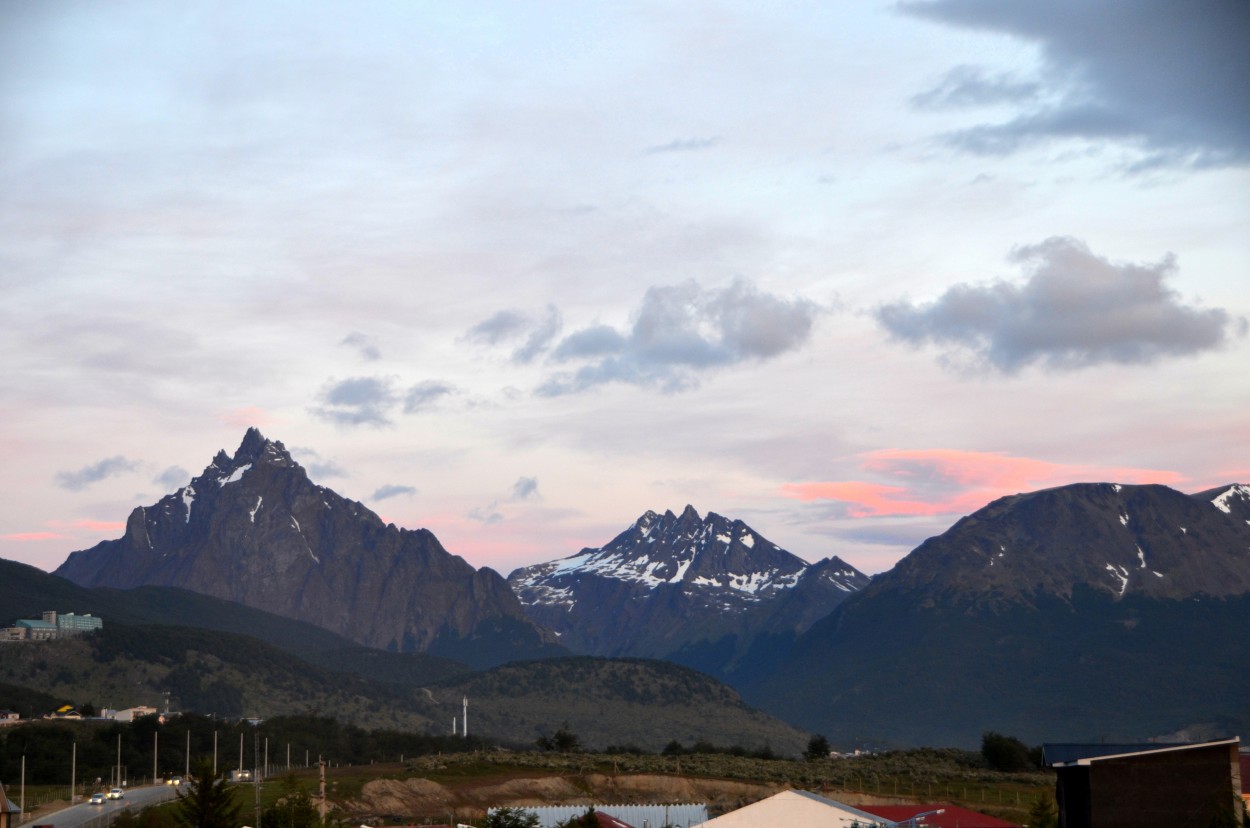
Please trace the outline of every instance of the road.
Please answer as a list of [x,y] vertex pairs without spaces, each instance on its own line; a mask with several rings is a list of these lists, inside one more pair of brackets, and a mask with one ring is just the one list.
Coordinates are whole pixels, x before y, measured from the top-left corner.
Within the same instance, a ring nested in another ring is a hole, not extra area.
[[130,788],[126,790],[125,798],[118,800],[109,800],[103,805],[80,804],[65,808],[52,814],[34,819],[23,824],[22,828],[32,828],[36,825],[57,828],[102,828],[119,813],[128,807],[135,813],[149,806],[173,800],[175,796],[174,786],[157,785],[153,786]]

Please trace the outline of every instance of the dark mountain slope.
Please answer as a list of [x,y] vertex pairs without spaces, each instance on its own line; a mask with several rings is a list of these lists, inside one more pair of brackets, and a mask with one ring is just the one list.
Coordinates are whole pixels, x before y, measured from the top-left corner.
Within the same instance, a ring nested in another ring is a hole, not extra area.
[[802,636],[771,675],[739,676],[745,697],[776,714],[842,742],[974,745],[984,729],[1007,731],[1027,740],[1140,740],[1173,733],[1250,735],[1250,525],[1234,513],[1246,496],[1235,488],[1219,507],[1212,502],[1230,489],[1190,497],[1163,487],[1082,484],[1001,499],[924,543],[895,567]]
[[366,648],[312,624],[283,617],[221,599],[170,587],[140,587],[132,590],[88,589],[28,565],[0,559],[0,607],[4,608],[0,624],[7,624],[22,616],[38,618],[43,610],[94,614],[104,619],[105,627],[154,625],[196,628],[249,636],[332,671],[353,673],[379,681],[418,685],[469,672],[464,664],[422,653],[390,653]]
[[797,755],[806,743],[807,734],[746,705],[734,690],[704,674],[663,661],[577,657],[515,663],[428,687],[429,699],[447,707],[468,697],[470,732],[492,733],[520,744],[531,745],[541,736],[550,736],[562,726],[576,734],[584,746],[595,748],[630,744],[657,751],[673,739],[686,744],[702,741],[724,746],[737,745],[751,749],[769,746],[780,754]]
[[428,530],[403,530],[383,523],[372,511],[312,482],[280,443],[268,440],[251,428],[232,458],[221,451],[200,476],[152,506],[133,510],[123,537],[71,555],[55,573],[85,586],[129,588],[145,585],[175,586],[316,624],[366,646],[403,652],[455,647],[460,659],[474,664],[563,652],[545,632],[529,621],[504,580],[490,569],[475,570],[461,558],[449,554]]

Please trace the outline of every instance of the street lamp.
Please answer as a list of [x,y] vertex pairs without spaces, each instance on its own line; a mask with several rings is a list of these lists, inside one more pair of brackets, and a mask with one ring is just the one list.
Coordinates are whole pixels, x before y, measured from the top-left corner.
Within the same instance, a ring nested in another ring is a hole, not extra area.
[[907,820],[889,824],[891,828],[898,826],[907,826],[907,828],[917,828],[922,820],[929,815],[939,815],[944,813],[946,809],[938,809],[930,811],[919,813]]

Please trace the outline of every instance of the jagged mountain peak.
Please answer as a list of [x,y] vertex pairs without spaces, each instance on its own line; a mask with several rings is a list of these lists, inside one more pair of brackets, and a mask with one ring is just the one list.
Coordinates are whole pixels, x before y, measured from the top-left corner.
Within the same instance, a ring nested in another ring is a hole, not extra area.
[[689,504],[679,513],[648,510],[603,547],[586,548],[569,557],[515,570],[507,578],[532,619],[562,634],[562,642],[577,650],[598,655],[637,655],[657,658],[688,644],[731,636],[744,648],[756,633],[802,629],[866,583],[867,578],[839,560],[838,565],[811,565],[765,538],[741,520],[731,520],[712,511],[703,516]]
[[598,576],[643,583],[652,588],[663,583],[689,583],[711,585],[711,581],[720,581],[719,585],[752,592],[767,584],[758,577],[762,575],[793,577],[807,566],[805,562],[764,538],[740,520],[731,521],[712,511],[702,518],[692,505],[687,505],[679,516],[667,509],[662,515],[649,509],[613,540],[601,547],[584,549],[566,559],[526,569],[547,574],[581,571],[593,572]]
[[403,651],[423,650],[480,633],[483,648],[494,646],[512,633],[539,647],[547,634],[531,625],[503,578],[489,569],[478,570],[445,550],[430,531],[402,529],[386,523],[366,506],[313,483],[280,442],[266,438],[257,428],[248,429],[233,456],[221,450],[196,478],[151,506],[133,509],[122,538],[72,553],[56,573],[82,585],[128,588],[151,584],[182,587],[318,624],[367,645]]

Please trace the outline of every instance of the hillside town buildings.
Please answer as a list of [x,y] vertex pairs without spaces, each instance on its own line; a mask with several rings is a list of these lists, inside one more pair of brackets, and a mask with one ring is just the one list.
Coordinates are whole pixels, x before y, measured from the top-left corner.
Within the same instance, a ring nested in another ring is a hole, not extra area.
[[52,610],[43,612],[41,619],[17,619],[12,626],[0,630],[0,642],[56,640],[75,636],[101,629],[103,625],[102,619],[89,613],[82,615],[71,613],[62,613]]

